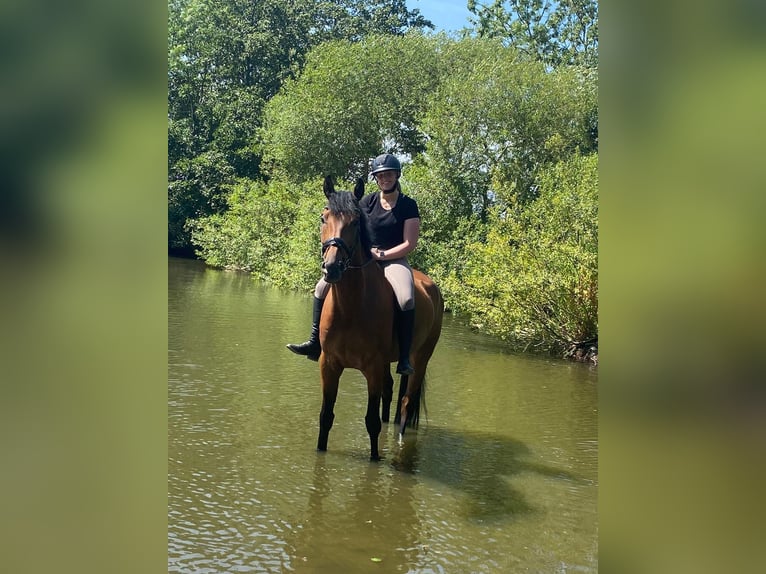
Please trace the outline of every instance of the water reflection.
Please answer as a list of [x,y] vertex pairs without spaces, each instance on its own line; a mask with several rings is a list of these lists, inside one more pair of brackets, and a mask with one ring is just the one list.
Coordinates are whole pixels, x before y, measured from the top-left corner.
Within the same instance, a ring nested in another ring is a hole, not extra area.
[[306,517],[295,537],[289,541],[294,559],[292,569],[296,572],[355,572],[362,571],[377,562],[388,565],[415,564],[423,546],[419,539],[421,528],[413,503],[415,479],[404,476],[394,477],[384,465],[366,463],[350,477],[341,458],[323,453],[317,455],[312,476],[312,489],[307,508]]

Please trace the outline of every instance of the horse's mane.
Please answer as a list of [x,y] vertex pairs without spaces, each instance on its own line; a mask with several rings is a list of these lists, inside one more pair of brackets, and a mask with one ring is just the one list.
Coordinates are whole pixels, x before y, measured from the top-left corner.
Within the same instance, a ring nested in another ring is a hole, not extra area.
[[369,253],[371,246],[371,236],[369,228],[369,222],[365,212],[359,207],[359,202],[353,193],[340,191],[330,195],[328,202],[328,210],[339,215],[348,215],[359,221],[359,235],[363,251],[369,258]]

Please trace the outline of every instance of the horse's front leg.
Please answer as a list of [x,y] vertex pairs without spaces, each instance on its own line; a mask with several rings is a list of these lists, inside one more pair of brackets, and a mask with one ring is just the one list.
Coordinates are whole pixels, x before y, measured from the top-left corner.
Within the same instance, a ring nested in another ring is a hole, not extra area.
[[364,371],[368,389],[368,404],[365,418],[365,422],[370,441],[370,460],[375,461],[380,461],[378,440],[382,426],[380,414],[381,399],[384,383],[383,370],[381,366]]
[[322,405],[319,420],[319,433],[317,445],[317,450],[326,452],[329,433],[334,421],[334,407],[337,397],[339,380],[343,370],[342,367],[333,366],[326,358],[323,353],[320,358],[320,368],[322,397]]

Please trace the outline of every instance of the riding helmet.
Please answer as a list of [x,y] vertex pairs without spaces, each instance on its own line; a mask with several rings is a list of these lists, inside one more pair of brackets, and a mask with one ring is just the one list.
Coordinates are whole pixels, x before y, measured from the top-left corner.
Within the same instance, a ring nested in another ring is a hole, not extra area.
[[371,175],[374,175],[380,172],[393,170],[397,172],[398,175],[401,175],[401,165],[398,159],[393,154],[383,154],[378,156],[373,160],[372,165]]

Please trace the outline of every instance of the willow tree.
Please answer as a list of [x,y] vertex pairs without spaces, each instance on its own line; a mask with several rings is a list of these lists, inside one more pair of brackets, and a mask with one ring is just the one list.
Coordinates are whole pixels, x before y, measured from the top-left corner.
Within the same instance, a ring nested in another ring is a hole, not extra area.
[[549,66],[570,65],[582,65],[595,68],[598,63],[598,0],[494,0],[487,2],[468,0],[467,6],[473,17],[468,18],[473,27],[467,33],[480,37],[500,39],[505,45],[513,47],[528,58],[543,62]]
[[[542,168],[575,152],[587,153],[596,150],[597,89],[594,76],[587,69],[565,66],[550,70],[542,63],[521,58],[515,49],[503,46],[498,40],[465,39],[446,46],[440,55],[441,68],[460,72],[443,75],[437,88],[430,96],[418,126],[428,141],[426,152],[421,160],[431,173],[439,174],[440,185],[451,193],[433,200],[435,208],[445,212],[443,220],[435,223],[446,229],[455,229],[460,218],[475,218],[485,223],[491,209],[499,204],[508,207],[533,200],[537,195],[536,176]],[[430,185],[422,193],[428,196]]]
[[368,159],[384,151],[413,155],[423,151],[425,143],[418,125],[419,118],[424,112],[428,94],[436,88],[440,77],[437,53],[438,38],[416,34],[410,34],[402,37],[374,36],[359,42],[340,41],[323,44],[311,52],[300,76],[287,82],[280,93],[269,101],[265,108],[260,140],[261,151],[268,169],[301,180],[329,173],[350,179],[366,172]]
[[[482,329],[522,345],[532,344],[555,351],[595,333],[596,325],[596,241],[597,89],[595,72],[584,66],[559,66],[553,69],[541,62],[521,56],[517,50],[492,39],[466,39],[443,48],[439,60],[442,68],[459,72],[443,75],[437,88],[430,96],[418,126],[428,142],[425,151],[408,171],[411,192],[417,197],[423,216],[421,249],[416,252],[412,262],[427,269],[442,285],[448,305]],[[582,239],[570,240],[567,228],[588,229]]]

